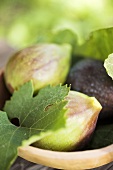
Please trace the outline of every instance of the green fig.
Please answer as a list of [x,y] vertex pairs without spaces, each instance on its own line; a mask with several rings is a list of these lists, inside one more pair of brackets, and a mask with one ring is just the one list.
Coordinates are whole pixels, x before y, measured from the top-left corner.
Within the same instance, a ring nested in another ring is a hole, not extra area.
[[62,85],[65,81],[70,68],[71,58],[71,46],[68,44],[59,45],[55,44],[38,44],[24,49],[16,53],[12,56],[10,58],[6,66],[4,74],[5,77],[5,81],[8,88],[11,93],[15,90],[16,90],[22,85],[26,82],[32,80],[33,82],[34,87],[34,91],[36,92],[40,89],[48,85],[48,84],[55,85],[62,83]]
[[59,130],[52,133],[38,141],[33,144],[36,148],[37,147],[49,150],[64,151],[71,151],[81,149],[89,142],[95,128],[99,113],[102,108],[100,104],[97,100],[96,98],[88,96],[79,92],[74,91],[70,91],[68,95],[65,99],[69,102],[66,104],[66,108],[68,109],[66,113],[66,126],[63,128]]

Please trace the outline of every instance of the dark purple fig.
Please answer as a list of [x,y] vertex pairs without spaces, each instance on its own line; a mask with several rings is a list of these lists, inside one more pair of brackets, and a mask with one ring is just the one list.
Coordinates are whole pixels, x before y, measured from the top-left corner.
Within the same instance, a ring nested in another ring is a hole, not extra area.
[[71,86],[72,90],[75,90],[81,92],[90,96],[94,96],[99,101],[103,108],[100,114],[99,118],[105,119],[106,118],[113,117],[113,81],[107,74],[102,61],[91,59],[84,59],[82,60],[81,60],[74,65],[70,71],[67,79],[67,83],[72,85]]
[[0,71],[0,110],[2,110],[4,106],[6,100],[9,100],[11,95],[10,94],[8,90],[5,85],[4,78],[3,70],[1,68]]

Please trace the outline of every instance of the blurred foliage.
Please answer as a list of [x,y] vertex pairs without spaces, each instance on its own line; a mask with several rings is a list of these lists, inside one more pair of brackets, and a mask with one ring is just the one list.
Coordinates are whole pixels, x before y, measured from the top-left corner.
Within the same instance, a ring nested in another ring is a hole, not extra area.
[[65,42],[69,42],[74,45],[78,36],[78,42],[81,44],[88,35],[90,31],[100,28],[113,26],[113,0],[31,0],[5,0],[0,2],[0,37],[5,39],[14,46],[21,48],[33,44],[37,42],[56,42],[60,43]]

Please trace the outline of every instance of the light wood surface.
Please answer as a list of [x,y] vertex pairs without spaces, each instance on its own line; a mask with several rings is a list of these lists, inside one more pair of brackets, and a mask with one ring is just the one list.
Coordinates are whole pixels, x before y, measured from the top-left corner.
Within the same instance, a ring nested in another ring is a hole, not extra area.
[[23,158],[29,161],[40,164],[55,168],[69,170],[79,170],[95,168],[113,161],[113,145],[110,145],[106,147],[100,149],[87,151],[73,152],[58,152],[46,150],[36,148],[31,146],[21,147],[18,150],[18,155]]

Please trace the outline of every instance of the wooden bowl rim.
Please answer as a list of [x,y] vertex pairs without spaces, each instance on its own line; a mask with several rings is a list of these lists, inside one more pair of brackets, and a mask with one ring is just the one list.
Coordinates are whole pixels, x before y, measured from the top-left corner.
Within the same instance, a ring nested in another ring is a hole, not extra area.
[[18,149],[18,155],[23,158],[29,161],[47,166],[55,168],[66,169],[70,170],[77,169],[89,169],[98,167],[104,165],[113,161],[113,144],[110,145],[99,149],[81,151],[69,152],[62,152],[46,150],[37,148],[32,146],[20,147]]

